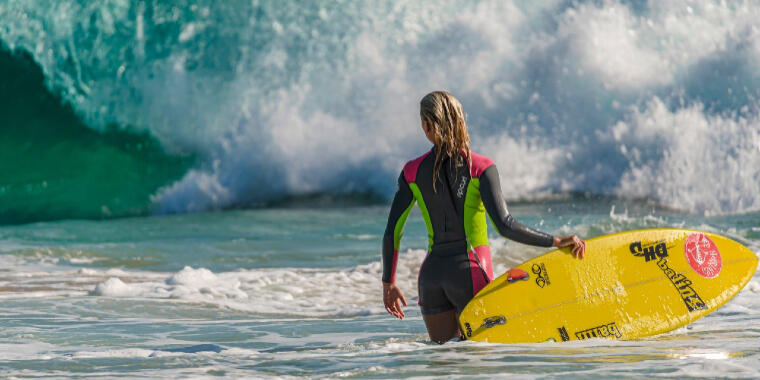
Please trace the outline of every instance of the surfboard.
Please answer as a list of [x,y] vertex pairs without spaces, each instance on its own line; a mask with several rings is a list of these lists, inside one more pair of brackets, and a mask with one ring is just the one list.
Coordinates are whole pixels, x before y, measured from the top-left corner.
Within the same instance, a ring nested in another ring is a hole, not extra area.
[[733,297],[747,284],[756,270],[758,259],[753,252],[738,242],[713,233],[681,229],[651,229],[617,233],[587,240],[587,251],[584,259],[574,258],[568,248],[553,250],[517,266],[528,274],[525,279],[509,282],[506,273],[488,284],[466,305],[459,318],[461,328],[468,340],[507,343],[583,340],[592,338],[631,339],[664,333],[688,324],[714,311]]

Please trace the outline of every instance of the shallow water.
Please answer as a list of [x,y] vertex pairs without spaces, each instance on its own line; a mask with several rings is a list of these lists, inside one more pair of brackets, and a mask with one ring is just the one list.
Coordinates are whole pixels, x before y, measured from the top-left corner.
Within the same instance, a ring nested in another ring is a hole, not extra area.
[[[428,342],[416,301],[415,279],[426,241],[423,221],[416,210],[407,224],[397,279],[409,302],[406,320],[398,321],[386,314],[381,304],[379,249],[387,211],[386,206],[333,209],[269,209],[96,221],[64,221],[0,227],[0,376],[4,378],[43,377],[131,378],[268,377],[386,377],[435,376],[604,378],[611,376],[634,377],[760,377],[758,276],[736,297],[719,310],[686,327],[660,336],[632,341],[599,340],[513,345],[464,342],[439,346]],[[741,241],[757,253],[760,246],[759,214],[701,218],[666,210],[644,203],[605,199],[570,199],[538,203],[510,204],[510,211],[522,221],[553,233],[577,232],[586,237],[638,228],[673,226],[715,231]],[[544,251],[492,237],[496,273]]]

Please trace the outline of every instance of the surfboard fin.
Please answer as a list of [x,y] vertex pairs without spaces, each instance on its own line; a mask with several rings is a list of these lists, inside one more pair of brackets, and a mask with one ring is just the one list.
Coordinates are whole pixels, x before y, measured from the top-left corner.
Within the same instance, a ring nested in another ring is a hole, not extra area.
[[513,268],[507,271],[507,281],[511,283],[520,280],[526,280],[530,279],[528,273],[521,269],[517,268]]

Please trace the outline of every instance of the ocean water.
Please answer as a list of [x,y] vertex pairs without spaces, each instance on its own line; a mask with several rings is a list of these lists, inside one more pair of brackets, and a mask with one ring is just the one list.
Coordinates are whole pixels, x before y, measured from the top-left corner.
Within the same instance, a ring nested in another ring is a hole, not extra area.
[[[589,340],[572,342],[510,345],[464,342],[439,345],[429,342],[416,302],[416,273],[425,253],[425,228],[418,210],[409,219],[399,263],[398,282],[408,299],[407,316],[402,322],[388,315],[382,306],[379,253],[387,206],[348,208],[278,208],[95,221],[73,220],[0,227],[0,377],[172,378],[259,377],[396,378],[417,376],[606,378],[610,376],[695,378],[706,377],[757,378],[760,374],[760,328],[760,279],[757,274],[739,295],[717,311],[688,326],[660,336],[630,341]],[[524,222],[557,233],[577,232],[586,237],[637,228],[680,226],[717,232],[741,241],[756,252],[760,249],[760,213],[729,217],[697,218],[643,203],[581,198],[537,203],[513,203],[510,210]],[[544,251],[494,237],[494,264],[497,273]]]
[[[0,378],[130,377],[399,377],[403,376],[542,377],[759,377],[757,277],[725,307],[688,327],[662,336],[627,342],[592,341],[508,346],[467,342],[441,346],[428,343],[418,309],[409,305],[404,322],[387,317],[380,302],[380,244],[388,207],[402,163],[430,148],[419,129],[418,102],[429,90],[446,89],[463,101],[474,151],[491,156],[499,167],[504,195],[517,219],[554,234],[578,233],[586,237],[646,227],[687,227],[722,233],[760,251],[760,0],[651,1],[367,0],[310,1],[280,0],[108,0],[4,1],[0,1]],[[412,215],[402,247],[398,278],[411,305],[416,302],[415,277],[424,253],[424,229],[418,213]],[[543,251],[502,240],[491,231],[496,273]]]

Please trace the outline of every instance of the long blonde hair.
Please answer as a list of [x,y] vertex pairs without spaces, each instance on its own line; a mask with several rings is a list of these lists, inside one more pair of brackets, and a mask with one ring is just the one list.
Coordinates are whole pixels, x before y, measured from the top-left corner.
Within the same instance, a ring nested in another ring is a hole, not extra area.
[[426,95],[420,102],[420,118],[432,129],[433,141],[435,145],[436,154],[433,175],[433,188],[435,193],[439,170],[446,156],[458,167],[465,163],[469,169],[471,163],[470,140],[461,103],[451,94],[445,91],[435,91]]

